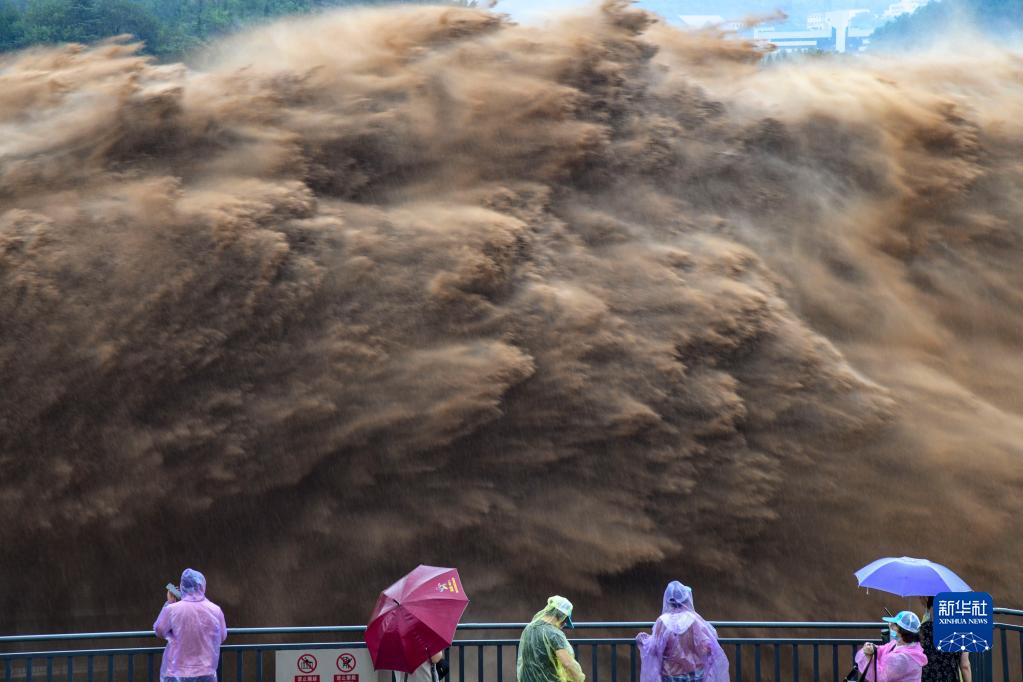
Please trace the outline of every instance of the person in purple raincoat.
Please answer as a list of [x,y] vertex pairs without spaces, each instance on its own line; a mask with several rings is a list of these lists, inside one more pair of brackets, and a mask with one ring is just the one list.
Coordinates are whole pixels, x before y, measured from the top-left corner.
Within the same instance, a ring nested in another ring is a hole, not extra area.
[[728,682],[728,660],[718,642],[716,629],[695,612],[691,589],[677,581],[668,584],[663,598],[661,615],[654,624],[652,634],[642,633],[636,636],[641,658],[641,682]]
[[160,675],[161,682],[216,682],[216,673],[221,645],[227,636],[226,622],[221,608],[205,598],[206,578],[199,572],[189,568],[183,572],[180,585],[181,601],[168,592],[167,600],[154,625],[154,634],[168,641],[162,660]]

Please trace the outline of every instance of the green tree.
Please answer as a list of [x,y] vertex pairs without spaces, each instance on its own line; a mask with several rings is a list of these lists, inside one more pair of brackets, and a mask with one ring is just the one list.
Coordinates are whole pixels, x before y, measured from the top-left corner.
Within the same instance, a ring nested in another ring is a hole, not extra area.
[[97,11],[102,33],[108,35],[130,34],[143,41],[151,51],[159,51],[162,47],[161,23],[141,4],[132,0],[98,0]]
[[30,0],[22,19],[27,42],[33,43],[88,42],[95,41],[105,35],[95,0]]
[[[120,34],[130,34],[145,42],[145,51],[164,59],[178,58],[219,35],[242,28],[248,24],[284,15],[305,13],[342,5],[361,4],[377,4],[384,0],[0,0],[0,51],[23,48],[28,45],[67,42],[90,42]],[[468,0],[448,0],[453,4],[468,5]],[[413,3],[424,0],[405,0]]]
[[9,0],[0,0],[0,51],[16,49],[25,45],[25,39],[21,13]]

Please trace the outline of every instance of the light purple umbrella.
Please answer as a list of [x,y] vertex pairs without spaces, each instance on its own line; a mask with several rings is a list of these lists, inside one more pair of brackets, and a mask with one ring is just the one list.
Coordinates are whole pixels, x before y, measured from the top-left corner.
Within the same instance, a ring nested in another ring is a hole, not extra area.
[[895,594],[902,597],[915,596],[934,596],[943,592],[967,592],[972,589],[957,575],[945,566],[923,559],[904,557],[898,558],[890,557],[877,560],[855,572],[860,587],[875,589]]

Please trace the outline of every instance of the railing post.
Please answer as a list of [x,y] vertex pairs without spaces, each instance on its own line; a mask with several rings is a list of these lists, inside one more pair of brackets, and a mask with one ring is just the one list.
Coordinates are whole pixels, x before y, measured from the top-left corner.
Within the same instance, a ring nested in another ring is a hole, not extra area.
[[987,674],[987,667],[984,660],[985,653],[970,653],[969,656],[973,680],[976,682],[989,682]]
[[999,628],[1000,632],[1001,648],[1002,646],[1001,654],[1003,677],[1003,682],[1009,682],[1010,677],[1009,672],[1009,664],[1007,638],[1007,633],[1005,628]]
[[1023,677],[1023,631],[1018,631],[1018,642],[1020,654],[1020,667],[1021,665],[1020,673]]

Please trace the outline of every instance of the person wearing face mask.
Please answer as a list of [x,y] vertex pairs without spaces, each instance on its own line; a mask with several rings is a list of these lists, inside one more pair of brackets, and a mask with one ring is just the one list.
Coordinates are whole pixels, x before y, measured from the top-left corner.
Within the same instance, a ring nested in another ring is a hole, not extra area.
[[959,653],[938,651],[933,640],[933,608],[934,596],[929,597],[919,597],[922,604],[926,609],[920,631],[921,644],[928,659],[928,663],[923,670],[922,678],[924,682],[972,682],[972,672],[969,655],[965,652]]
[[[877,646],[872,643],[865,643],[860,652],[856,656],[856,663],[860,671],[865,673],[867,682],[921,682],[923,667],[929,662],[921,646],[919,633],[921,625],[920,618],[910,611],[903,611],[893,617],[886,617],[882,619],[890,624],[891,640],[883,646]],[[874,667],[870,660],[876,655],[876,680]]]

